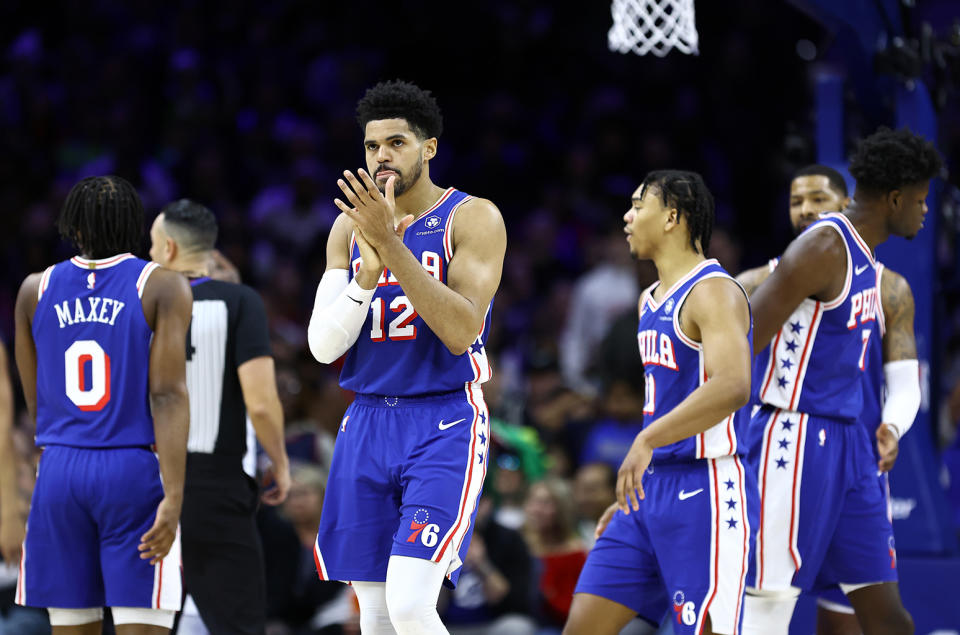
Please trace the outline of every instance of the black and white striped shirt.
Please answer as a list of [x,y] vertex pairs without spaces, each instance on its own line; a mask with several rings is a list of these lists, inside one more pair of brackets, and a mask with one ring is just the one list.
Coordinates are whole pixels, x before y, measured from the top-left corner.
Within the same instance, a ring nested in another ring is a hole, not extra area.
[[192,318],[187,340],[186,378],[190,403],[190,422],[187,448],[190,453],[216,454],[225,457],[235,456],[239,462],[248,451],[248,426],[245,406],[237,369],[240,365],[254,358],[271,355],[268,325],[263,301],[257,293],[249,286],[204,278],[191,279],[194,300]]

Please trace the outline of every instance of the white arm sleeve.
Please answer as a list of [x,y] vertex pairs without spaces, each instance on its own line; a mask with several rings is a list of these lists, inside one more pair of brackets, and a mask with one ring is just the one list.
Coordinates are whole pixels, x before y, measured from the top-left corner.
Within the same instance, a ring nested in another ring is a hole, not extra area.
[[902,438],[913,424],[921,403],[921,393],[919,379],[919,368],[918,359],[889,362],[883,365],[887,392],[882,414],[882,422],[892,424],[898,434],[898,438]]
[[308,342],[311,353],[320,363],[332,363],[345,353],[355,342],[365,320],[375,289],[366,290],[361,288],[355,279],[348,283],[348,272],[344,269],[333,269],[325,272],[318,286],[315,303],[308,328]]

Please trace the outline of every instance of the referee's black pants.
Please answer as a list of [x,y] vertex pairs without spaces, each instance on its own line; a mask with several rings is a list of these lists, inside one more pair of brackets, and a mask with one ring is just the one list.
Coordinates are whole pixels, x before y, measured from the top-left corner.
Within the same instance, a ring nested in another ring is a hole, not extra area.
[[258,485],[242,469],[240,458],[188,452],[181,522],[182,559],[185,591],[193,597],[205,625],[212,635],[262,635],[265,630],[266,596],[263,551],[255,520],[259,497]]

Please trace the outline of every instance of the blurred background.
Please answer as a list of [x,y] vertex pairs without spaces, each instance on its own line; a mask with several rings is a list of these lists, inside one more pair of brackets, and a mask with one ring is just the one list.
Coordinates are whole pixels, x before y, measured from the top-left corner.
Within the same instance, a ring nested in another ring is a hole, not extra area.
[[[351,396],[337,387],[337,368],[318,365],[306,349],[306,327],[320,276],[339,172],[363,166],[361,132],[354,119],[355,102],[377,81],[402,77],[434,92],[446,120],[431,178],[496,202],[506,220],[509,243],[488,346],[496,374],[484,391],[496,419],[493,463],[467,568],[456,592],[440,598],[446,622],[459,632],[505,632],[495,621],[546,633],[562,625],[596,519],[613,497],[614,473],[641,423],[643,370],[635,345],[635,308],[639,291],[656,278],[651,263],[633,263],[622,238],[622,215],[645,172],[665,167],[699,170],[716,198],[717,218],[710,254],[734,274],[778,254],[792,237],[786,206],[792,172],[815,161],[842,168],[855,142],[882,125],[908,125],[935,140],[948,165],[931,189],[930,207],[935,217],[914,243],[894,242],[880,257],[915,287],[925,400],[918,423],[906,438],[892,482],[903,592],[921,632],[960,626],[959,608],[940,601],[928,580],[960,581],[957,548],[960,508],[960,257],[956,249],[960,228],[960,8],[952,0],[898,0],[697,2],[698,55],[639,56],[608,51],[609,3],[493,0],[469,4],[421,0],[391,3],[274,2],[33,2],[5,0],[0,9],[0,335],[11,344],[15,293],[24,276],[74,254],[58,237],[54,224],[68,189],[84,175],[117,173],[138,186],[150,220],[164,203],[186,196],[211,207],[220,221],[219,248],[264,297],[269,314],[292,459],[299,461],[289,503],[262,513],[273,633],[356,632],[355,608],[343,586],[317,583],[309,557],[336,429]],[[491,562],[508,583],[495,587],[469,570]],[[20,403],[17,428],[22,452],[29,454],[33,436]],[[1,615],[7,616],[13,590],[3,596]],[[797,632],[813,632],[798,612]],[[23,490],[28,501],[32,474],[24,473]]]

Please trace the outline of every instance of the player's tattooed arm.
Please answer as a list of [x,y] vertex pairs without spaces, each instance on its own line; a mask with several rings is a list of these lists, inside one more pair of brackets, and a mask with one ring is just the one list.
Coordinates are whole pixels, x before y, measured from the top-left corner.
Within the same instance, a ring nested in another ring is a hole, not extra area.
[[831,300],[842,291],[846,275],[847,259],[846,249],[839,233],[828,226],[804,232],[790,244],[776,268],[751,296],[750,300],[754,321],[754,351],[758,352],[765,347],[791,314],[804,299],[812,297],[822,300]]
[[761,283],[765,281],[769,276],[771,272],[769,266],[762,266],[744,271],[736,277],[737,281],[742,285],[748,296],[752,296]]
[[914,299],[909,284],[904,277],[885,267],[881,279],[881,297],[886,327],[882,342],[884,363],[918,358],[914,330]]

